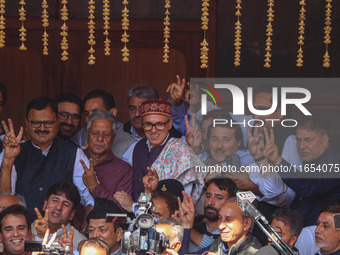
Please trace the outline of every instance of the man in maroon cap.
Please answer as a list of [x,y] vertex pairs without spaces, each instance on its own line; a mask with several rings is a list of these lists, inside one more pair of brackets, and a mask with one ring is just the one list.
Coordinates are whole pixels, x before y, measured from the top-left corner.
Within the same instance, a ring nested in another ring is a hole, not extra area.
[[184,140],[170,137],[169,132],[172,126],[173,120],[171,116],[172,107],[170,103],[164,100],[149,100],[141,104],[142,125],[146,137],[137,143],[133,152],[133,170],[134,174],[133,181],[133,197],[136,202],[140,193],[144,191],[144,188],[142,180],[144,175],[148,174],[147,167],[150,167],[153,171],[157,171],[160,180],[167,179],[175,179],[181,182],[185,189],[186,193],[191,193],[195,202],[199,198],[204,185],[204,176],[200,173],[196,173],[194,168],[203,164]]

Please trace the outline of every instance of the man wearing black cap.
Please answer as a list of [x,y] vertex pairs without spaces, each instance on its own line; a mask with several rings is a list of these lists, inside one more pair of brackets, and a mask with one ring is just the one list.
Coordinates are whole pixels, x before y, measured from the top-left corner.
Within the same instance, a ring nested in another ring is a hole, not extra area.
[[87,218],[88,226],[89,238],[96,238],[100,239],[104,241],[109,245],[110,249],[110,255],[121,255],[122,253],[120,247],[120,243],[122,236],[123,231],[122,227],[117,224],[119,223],[114,223],[106,222],[106,213],[122,213],[119,207],[113,202],[107,199],[101,198],[95,198],[95,204],[94,209],[88,214]]

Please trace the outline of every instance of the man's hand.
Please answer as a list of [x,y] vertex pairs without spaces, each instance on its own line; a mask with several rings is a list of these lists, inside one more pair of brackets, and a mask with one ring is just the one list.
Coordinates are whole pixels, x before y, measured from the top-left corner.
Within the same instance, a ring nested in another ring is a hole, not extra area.
[[20,130],[17,137],[15,135],[13,123],[11,119],[8,119],[9,128],[7,125],[5,121],[2,121],[3,128],[6,134],[3,141],[4,149],[4,158],[9,160],[13,160],[14,162],[15,158],[19,155],[21,149],[20,144],[23,134],[23,127],[20,127]]
[[196,153],[200,152],[202,148],[202,141],[203,139],[202,134],[197,125],[196,124],[195,114],[192,114],[191,119],[191,128],[189,122],[187,115],[184,116],[185,123],[187,132],[186,133],[186,139],[187,143],[194,151]]
[[48,209],[45,210],[45,213],[44,217],[43,217],[38,208],[34,208],[35,212],[37,216],[37,219],[33,222],[33,226],[34,226],[37,232],[37,235],[39,238],[43,238],[45,234],[47,229],[48,229],[49,217],[48,213]]
[[239,190],[244,190],[251,191],[255,194],[259,196],[263,196],[263,194],[259,191],[259,187],[250,179],[248,173],[236,173],[228,172],[230,173],[225,173],[225,175],[226,177],[231,179],[236,185]]
[[282,159],[279,153],[279,151],[277,145],[275,144],[275,140],[274,133],[273,129],[270,129],[270,136],[265,128],[264,132],[265,136],[266,144],[264,151],[264,155],[269,161],[275,165],[279,165],[281,163]]
[[181,223],[185,229],[191,229],[193,226],[195,214],[195,209],[193,200],[190,194],[186,194],[185,191],[182,191],[183,197],[183,203],[178,196],[178,198],[177,198],[179,206],[179,217],[173,220],[176,220],[180,222],[182,222]]
[[63,235],[64,236],[59,237],[59,244],[63,247],[64,247],[68,244],[71,248],[71,252],[73,249],[73,242],[74,232],[74,228],[75,227],[71,226],[69,235],[64,225],[62,225]]
[[260,158],[264,156],[264,140],[262,135],[258,133],[258,127],[255,127],[254,132],[254,134],[252,134],[249,126],[247,126],[248,144],[248,149],[254,159],[256,159]]
[[96,175],[94,171],[94,163],[92,159],[90,159],[90,168],[87,168],[87,167],[83,160],[80,160],[80,162],[82,165],[84,169],[84,173],[82,178],[84,183],[89,190],[92,191],[95,189],[98,184]]
[[147,167],[148,173],[148,174],[143,177],[143,182],[145,189],[145,193],[152,193],[156,192],[157,186],[158,186],[159,178],[157,171],[155,169],[154,171],[149,168],[151,167]]
[[177,82],[169,85],[166,91],[166,92],[171,94],[170,95],[171,104],[175,106],[179,106],[182,102],[183,94],[184,96],[185,86],[185,79],[183,79],[181,80],[179,75],[176,75]]
[[128,212],[133,212],[132,207],[132,206],[134,202],[129,194],[123,191],[117,191],[113,196],[120,204],[123,209]]

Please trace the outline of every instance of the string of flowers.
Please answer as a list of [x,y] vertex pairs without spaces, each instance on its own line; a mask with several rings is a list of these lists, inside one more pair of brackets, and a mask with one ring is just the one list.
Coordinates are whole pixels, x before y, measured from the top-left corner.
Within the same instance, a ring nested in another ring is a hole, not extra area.
[[5,46],[5,20],[4,16],[5,12],[5,0],[0,0],[0,48],[6,47]]
[[42,3],[42,10],[43,8],[42,15],[42,25],[44,28],[44,32],[42,36],[43,46],[43,55],[48,55],[48,39],[47,28],[49,25],[49,21],[48,19],[49,17],[47,9],[48,9],[48,5],[46,0],[43,0]]
[[235,48],[235,52],[234,63],[235,67],[236,67],[240,65],[241,47],[242,43],[241,42],[241,23],[240,21],[241,11],[240,11],[242,7],[241,6],[241,0],[236,0],[237,5],[236,6],[237,11],[236,11],[235,15],[237,16],[237,21],[235,24],[235,42],[234,44]]
[[24,26],[24,22],[26,19],[26,11],[24,7],[26,4],[24,0],[22,0],[18,3],[22,6],[21,7],[19,10],[19,19],[21,22],[21,28],[19,29],[20,35],[20,40],[22,43],[20,47],[18,48],[21,50],[27,50],[27,49],[24,42],[26,41],[26,35],[27,37],[26,31],[27,31]]
[[302,67],[303,65],[303,54],[302,45],[304,45],[304,41],[305,23],[305,13],[306,11],[304,7],[305,5],[305,0],[300,0],[299,4],[301,5],[300,11],[299,22],[299,33],[298,42],[299,48],[297,58],[297,62],[296,66],[298,67]]
[[332,29],[331,26],[331,10],[332,6],[331,4],[332,0],[326,0],[327,3],[326,8],[326,15],[325,22],[324,33],[325,31],[324,42],[326,47],[326,51],[323,57],[324,58],[323,63],[323,67],[328,68],[330,67],[330,57],[328,51],[328,47],[331,42],[330,38],[331,40],[330,34]]
[[271,59],[271,49],[272,41],[271,37],[273,34],[272,22],[274,21],[274,12],[273,8],[274,4],[274,0],[268,0],[268,5],[269,7],[267,11],[267,17],[268,17],[267,21],[268,21],[266,32],[267,37],[266,42],[266,47],[265,62],[264,67],[269,68],[272,66],[270,65]]
[[110,28],[109,24],[110,18],[110,1],[108,0],[103,0],[103,14],[104,26],[104,30],[103,34],[104,34],[106,38],[104,42],[105,47],[104,49],[104,53],[106,56],[110,55],[110,46],[111,40],[107,37],[109,37],[109,31],[108,31]]
[[61,10],[61,18],[63,21],[63,25],[61,26],[61,30],[62,30],[60,34],[62,37],[61,46],[62,52],[61,56],[62,54],[61,60],[65,61],[68,60],[68,42],[67,38],[68,34],[68,28],[66,24],[66,22],[68,19],[68,11],[67,6],[68,2],[67,0],[63,0],[60,2],[64,5],[63,6]]
[[90,45],[90,49],[87,51],[91,54],[90,55],[88,59],[89,60],[88,64],[91,65],[95,64],[95,59],[96,59],[93,54],[95,53],[95,49],[94,51],[93,47],[95,44],[96,43],[94,39],[95,39],[94,32],[95,34],[94,28],[95,30],[95,24],[94,20],[95,18],[94,14],[95,10],[95,2],[94,0],[90,0],[88,3],[89,5],[88,10],[89,8],[89,20],[88,25],[89,31],[88,44]]
[[200,56],[201,62],[201,66],[199,66],[203,69],[208,67],[207,62],[208,64],[208,51],[209,51],[208,47],[208,43],[206,39],[207,31],[208,31],[209,11],[209,0],[202,0],[202,18],[201,16],[202,25],[201,27],[204,32],[204,38],[202,42],[199,44],[202,46],[201,49],[201,58]]
[[168,61],[169,55],[168,57],[169,49],[169,44],[168,46],[170,35],[170,27],[169,29],[170,24],[170,20],[169,15],[170,15],[169,8],[171,7],[170,4],[170,0],[165,0],[165,10],[166,8],[164,21],[163,23],[165,27],[164,28],[164,36],[163,34],[164,40],[164,45],[163,50],[164,48],[163,62],[165,63],[169,63],[169,59]]
[[129,41],[129,36],[127,33],[127,32],[129,28],[129,18],[128,20],[129,15],[129,11],[127,8],[128,3],[130,3],[126,0],[123,0],[123,3],[124,7],[122,11],[122,18],[123,16],[122,23],[122,29],[124,30],[124,34],[123,32],[121,40],[124,44],[124,46],[122,50],[121,50],[123,58],[123,62],[128,62],[129,60],[129,49],[127,48],[127,44]]

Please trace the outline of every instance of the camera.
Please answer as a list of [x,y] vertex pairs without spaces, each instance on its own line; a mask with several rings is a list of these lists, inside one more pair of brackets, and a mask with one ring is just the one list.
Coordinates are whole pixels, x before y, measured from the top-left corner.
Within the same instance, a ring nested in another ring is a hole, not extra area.
[[25,243],[24,250],[30,252],[43,252],[40,254],[53,255],[70,255],[71,253],[71,248],[68,244],[67,246],[63,247],[58,243],[56,242],[50,245],[52,246],[48,247],[47,247],[40,242],[36,241],[25,241]]
[[[160,254],[164,253],[169,246],[169,238],[162,233],[158,233],[153,226],[158,221],[154,218],[153,214],[155,210],[154,204],[152,202],[152,197],[150,193],[141,193],[138,202],[138,215],[136,219],[132,220],[130,218],[126,218],[126,221],[129,225],[129,231],[124,231],[121,242],[121,249],[124,253],[129,254]],[[118,220],[121,215],[107,214],[107,221],[114,222],[119,222]]]

